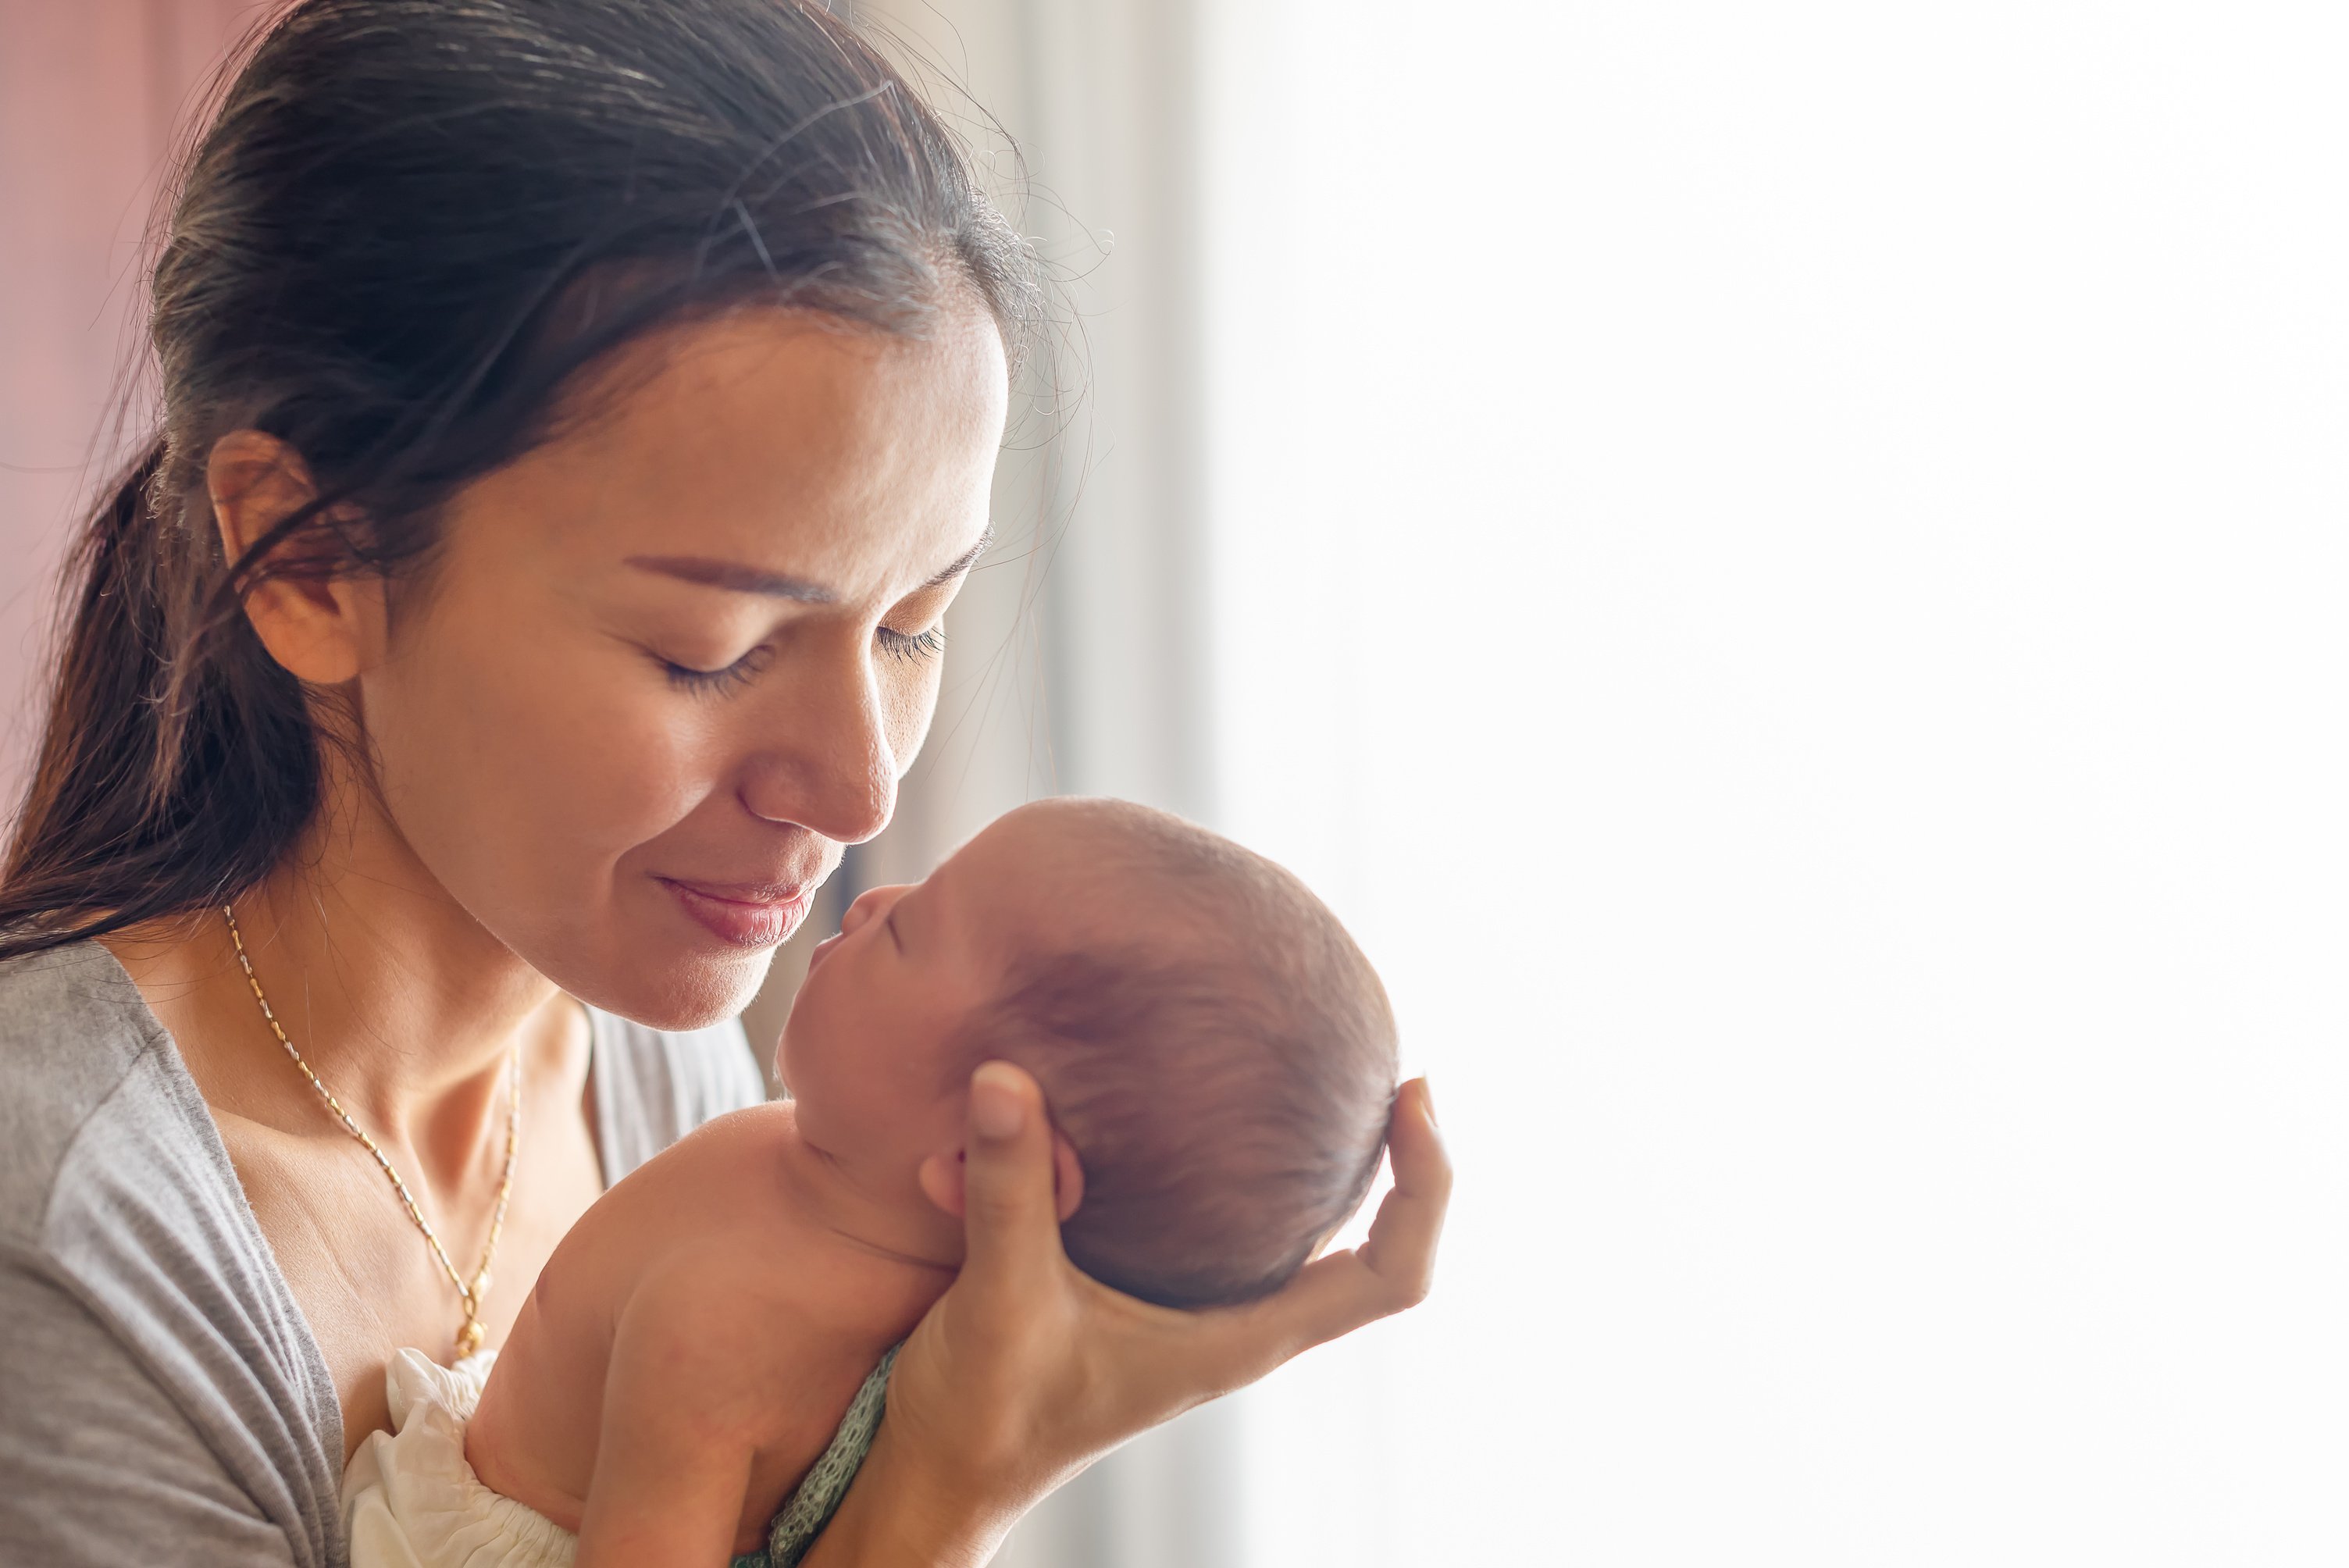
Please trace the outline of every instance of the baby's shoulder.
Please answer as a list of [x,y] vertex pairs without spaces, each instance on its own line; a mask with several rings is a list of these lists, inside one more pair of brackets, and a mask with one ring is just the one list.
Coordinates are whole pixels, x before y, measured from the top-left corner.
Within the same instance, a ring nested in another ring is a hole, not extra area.
[[639,1288],[671,1276],[691,1277],[726,1267],[744,1245],[743,1233],[769,1222],[772,1184],[761,1153],[784,1135],[759,1106],[720,1117],[664,1150],[615,1183],[574,1222],[538,1280],[533,1295],[544,1307],[594,1305],[596,1316],[608,1326]]
[[657,1168],[673,1168],[719,1161],[771,1157],[780,1144],[796,1136],[796,1109],[790,1100],[771,1100],[725,1112],[698,1125],[623,1180],[623,1184]]
[[773,1175],[786,1142],[795,1135],[789,1104],[777,1101],[723,1114],[694,1130],[618,1181],[589,1212],[589,1218],[626,1215],[630,1223],[677,1224],[675,1234],[688,1236],[767,1199],[777,1184]]
[[644,1275],[704,1292],[727,1291],[781,1308],[801,1299],[812,1308],[823,1303],[823,1257],[837,1239],[809,1221],[787,1171],[799,1152],[792,1108],[784,1101],[730,1112],[695,1130],[617,1183],[585,1218],[632,1235]]

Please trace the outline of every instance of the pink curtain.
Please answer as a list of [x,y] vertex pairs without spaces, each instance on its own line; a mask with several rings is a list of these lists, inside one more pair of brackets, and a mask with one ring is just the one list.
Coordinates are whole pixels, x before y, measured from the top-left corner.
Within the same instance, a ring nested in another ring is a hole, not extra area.
[[[269,8],[254,0],[0,0],[0,812],[12,810],[40,720],[35,681],[47,643],[57,564],[76,515],[92,486],[119,454],[120,434],[109,429],[127,374],[143,365],[138,338],[144,305],[141,241],[174,141],[228,51]],[[150,407],[138,404],[132,419],[142,435]]]

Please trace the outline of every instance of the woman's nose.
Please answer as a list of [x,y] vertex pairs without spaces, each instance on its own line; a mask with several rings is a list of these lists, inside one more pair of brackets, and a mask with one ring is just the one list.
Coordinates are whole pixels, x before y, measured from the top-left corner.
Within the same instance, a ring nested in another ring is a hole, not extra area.
[[755,717],[762,731],[739,794],[746,809],[763,819],[802,826],[840,843],[855,843],[873,838],[886,825],[894,810],[898,768],[880,696],[863,659],[842,659],[826,667],[776,670],[779,703]]

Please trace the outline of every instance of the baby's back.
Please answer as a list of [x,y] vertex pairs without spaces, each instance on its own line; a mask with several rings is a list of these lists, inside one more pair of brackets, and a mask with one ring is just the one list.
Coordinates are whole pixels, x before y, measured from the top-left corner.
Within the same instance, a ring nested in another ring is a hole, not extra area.
[[602,1446],[638,1442],[643,1420],[691,1423],[741,1452],[747,1462],[739,1552],[757,1549],[772,1512],[823,1449],[864,1376],[938,1295],[943,1279],[844,1244],[797,1203],[787,1173],[797,1139],[791,1106],[778,1102],[714,1119],[616,1184],[580,1219],[545,1266],[499,1357],[466,1436],[466,1457],[484,1484],[577,1532]]

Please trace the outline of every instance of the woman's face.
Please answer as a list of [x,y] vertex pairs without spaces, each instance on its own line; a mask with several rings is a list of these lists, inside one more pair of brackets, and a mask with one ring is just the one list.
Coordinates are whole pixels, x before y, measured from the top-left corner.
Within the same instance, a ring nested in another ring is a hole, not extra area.
[[989,481],[1005,418],[1006,366],[997,331],[978,308],[927,339],[900,338],[785,311],[756,311],[679,329],[631,349],[591,418],[460,493],[447,516],[445,547],[411,615],[397,617],[358,690],[381,796],[397,834],[457,903],[539,974],[597,1006],[666,1027],[697,1026],[739,1011],[847,844],[872,837],[890,820],[897,780],[924,738],[938,688],[942,617],[987,535]]

